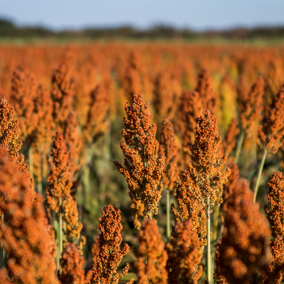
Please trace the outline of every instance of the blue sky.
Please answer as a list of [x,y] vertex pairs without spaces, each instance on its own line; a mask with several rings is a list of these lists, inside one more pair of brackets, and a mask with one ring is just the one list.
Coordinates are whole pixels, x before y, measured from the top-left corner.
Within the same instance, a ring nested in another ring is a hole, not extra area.
[[145,28],[157,24],[168,24],[177,27],[186,27],[201,30],[210,28],[215,29],[220,29],[238,26],[243,26],[250,27],[262,25],[284,25],[284,0],[197,0],[193,1],[189,0],[81,0],[0,0],[0,16],[11,18],[18,24],[22,25],[26,24],[30,25],[34,25],[38,24],[47,26],[54,29],[73,28],[78,29],[88,26],[95,26],[99,27],[110,26],[115,26],[125,24],[130,24],[140,28]]

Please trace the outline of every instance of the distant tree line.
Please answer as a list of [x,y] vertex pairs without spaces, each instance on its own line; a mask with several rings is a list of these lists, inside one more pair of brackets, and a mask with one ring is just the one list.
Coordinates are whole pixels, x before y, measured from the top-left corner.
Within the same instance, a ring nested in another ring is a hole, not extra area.
[[208,30],[203,32],[199,32],[189,29],[177,29],[173,27],[164,25],[159,25],[151,27],[150,28],[141,30],[130,26],[124,26],[108,28],[98,28],[92,27],[79,30],[67,30],[55,31],[42,26],[18,26],[12,21],[4,18],[0,18],[0,38],[31,38],[35,37],[46,38],[78,38],[101,39],[123,38],[134,39],[187,39],[210,38],[241,39],[265,38],[267,39],[284,37],[284,26],[266,27],[258,27],[249,29],[247,28],[236,28],[224,30]]

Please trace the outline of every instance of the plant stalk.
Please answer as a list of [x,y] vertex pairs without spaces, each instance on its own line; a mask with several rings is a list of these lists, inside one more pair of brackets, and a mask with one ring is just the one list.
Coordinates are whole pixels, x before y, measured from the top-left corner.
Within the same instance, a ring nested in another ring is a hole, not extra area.
[[43,181],[38,181],[36,187],[37,185],[37,192],[41,194],[42,195],[43,195],[42,182]]
[[207,283],[210,284],[211,274],[211,247],[210,230],[210,198],[208,195],[207,200]]
[[167,203],[166,205],[167,209],[166,207],[167,221],[167,237],[169,241],[170,237],[170,192],[167,188],[166,190],[167,194]]
[[92,145],[89,145],[85,153],[85,164],[83,168],[83,178],[82,182],[83,186],[82,195],[82,204],[80,207],[81,214],[80,215],[80,220],[83,224],[83,222],[85,215],[85,208],[88,208],[89,202],[87,196],[89,196],[90,192],[90,166],[93,154],[92,147]]
[[235,159],[235,163],[237,163],[239,158],[240,153],[242,146],[244,138],[244,136],[245,132],[242,130],[239,137],[236,150]]
[[263,169],[267,154],[267,150],[268,151],[266,147],[265,146],[264,150],[260,165],[259,167],[257,179],[254,189],[254,202],[256,201],[257,193],[258,193],[258,189],[262,173]]

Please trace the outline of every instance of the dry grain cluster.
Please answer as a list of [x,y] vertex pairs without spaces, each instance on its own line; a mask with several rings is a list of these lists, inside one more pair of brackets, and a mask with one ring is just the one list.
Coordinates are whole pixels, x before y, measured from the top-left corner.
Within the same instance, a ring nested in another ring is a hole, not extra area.
[[171,43],[119,43],[113,42],[70,46],[4,45],[0,47],[0,281],[5,284],[43,284],[47,283],[78,284],[95,284],[135,283],[142,284],[226,283],[230,284],[281,283],[284,269],[284,178],[281,172],[284,168],[284,50],[283,46],[269,47],[237,46],[209,46]]

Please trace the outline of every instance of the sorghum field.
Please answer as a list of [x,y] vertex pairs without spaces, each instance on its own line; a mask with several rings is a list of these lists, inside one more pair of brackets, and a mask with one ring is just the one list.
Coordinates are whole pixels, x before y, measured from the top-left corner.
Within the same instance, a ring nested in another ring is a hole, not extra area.
[[114,42],[88,43],[69,46],[49,44],[0,45],[0,52],[0,256],[0,282],[20,284],[104,284],[127,283],[149,284],[220,283],[238,284],[263,283],[268,284],[281,283],[284,266],[284,123],[284,46],[263,47],[250,45],[215,45],[176,43]]

